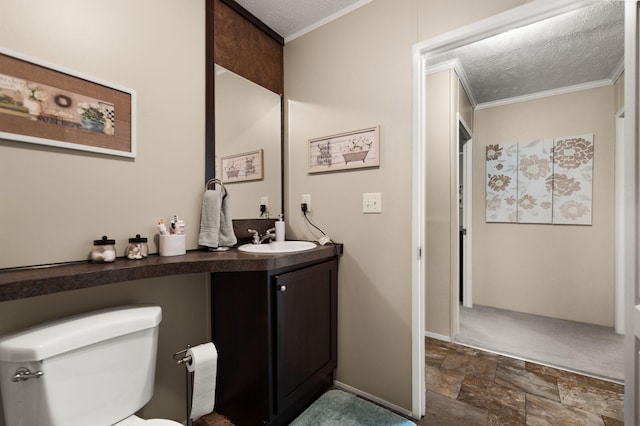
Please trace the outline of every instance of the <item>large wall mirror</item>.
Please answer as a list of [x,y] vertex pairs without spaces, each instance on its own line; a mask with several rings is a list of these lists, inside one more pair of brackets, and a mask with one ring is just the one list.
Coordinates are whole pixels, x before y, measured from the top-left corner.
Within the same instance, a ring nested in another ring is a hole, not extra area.
[[[277,218],[283,211],[282,186],[282,101],[281,96],[216,64],[214,68],[215,106],[215,162],[216,177],[222,180],[231,197],[231,211],[234,219],[265,218]],[[263,201],[267,201],[267,212],[261,216],[260,206]],[[261,174],[262,178],[253,175],[250,180],[244,178],[252,174]],[[252,154],[257,152],[261,155],[261,160]],[[248,164],[244,155],[248,153],[250,159]]]

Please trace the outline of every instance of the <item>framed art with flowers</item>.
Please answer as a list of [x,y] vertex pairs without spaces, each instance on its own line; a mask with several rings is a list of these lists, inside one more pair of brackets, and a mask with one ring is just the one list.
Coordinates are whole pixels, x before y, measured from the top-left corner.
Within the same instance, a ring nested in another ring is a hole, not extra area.
[[4,139],[134,158],[136,154],[135,112],[136,100],[136,91],[116,85],[55,65],[0,48],[0,139]]
[[576,136],[539,139],[509,144],[490,144],[486,146],[486,222],[553,224],[572,225],[592,225],[593,162],[594,156],[594,134],[585,134]]

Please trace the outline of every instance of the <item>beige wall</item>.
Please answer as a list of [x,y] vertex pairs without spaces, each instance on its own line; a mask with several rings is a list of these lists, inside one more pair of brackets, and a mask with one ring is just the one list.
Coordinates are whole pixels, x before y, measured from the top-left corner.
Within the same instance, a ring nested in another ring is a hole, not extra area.
[[465,90],[458,77],[458,109],[460,117],[469,128],[468,130],[473,131],[473,116],[474,112],[473,107]]
[[[614,258],[614,171],[615,145],[614,118],[615,112],[614,85],[476,111],[474,135],[473,268],[473,300],[476,304],[607,326],[613,326]],[[498,143],[505,144],[545,137],[580,135],[594,133],[593,212],[593,226],[587,226],[485,223],[485,145]]]
[[[407,409],[411,406],[411,248],[412,72],[411,48],[414,43],[524,3],[519,0],[507,1],[499,0],[485,1],[480,7],[474,1],[376,0],[359,9],[285,45],[286,165],[286,203],[288,235],[300,238],[318,238],[318,233],[305,223],[298,209],[302,193],[312,195],[311,220],[335,240],[345,244],[345,253],[340,264],[338,366],[337,380]],[[309,139],[367,127],[381,125],[381,166],[377,169],[307,175],[307,143]],[[382,192],[383,214],[361,214],[363,192]]]
[[[72,0],[53,2],[42,0],[7,0],[0,3],[0,41],[5,48],[136,90],[138,97],[137,119],[138,155],[135,160],[15,142],[0,139],[0,223],[4,224],[0,240],[0,268],[86,259],[94,240],[105,234],[117,240],[118,255],[123,255],[129,238],[138,233],[149,238],[151,252],[157,252],[154,239],[156,221],[178,213],[187,223],[189,249],[196,248],[202,191],[204,187],[204,37],[205,29],[204,0],[155,0],[95,2]],[[184,371],[167,360],[187,343],[197,344],[208,339],[207,291],[206,276],[202,274],[119,284],[0,304],[0,333],[16,330],[43,320],[116,304],[137,303],[160,303],[165,313],[162,324],[155,395],[144,415],[184,419]]]
[[425,153],[427,161],[425,199],[426,232],[425,305],[425,328],[427,332],[442,336],[450,336],[456,320],[452,302],[455,288],[450,284],[458,280],[457,258],[454,254],[458,246],[457,238],[453,238],[452,231],[458,232],[455,226],[455,216],[458,212],[457,198],[453,196],[456,181],[457,133],[458,92],[459,88],[457,76],[453,68],[428,75],[426,79],[426,138],[428,142]]
[[0,38],[5,48],[136,90],[138,98],[137,119],[138,155],[135,160],[8,141],[0,141],[0,171],[11,179],[0,179],[3,208],[0,212],[3,228],[0,250],[0,267],[6,267],[86,259],[93,241],[105,235],[116,239],[118,251],[123,252],[129,238],[139,233],[150,238],[152,252],[157,252],[152,238],[157,220],[177,213],[186,220],[188,248],[196,248],[202,190],[204,184],[204,0],[181,2],[170,0],[129,2],[125,0],[90,5],[82,0],[65,0],[62,4],[39,0],[1,2],[0,13],[3,17]]

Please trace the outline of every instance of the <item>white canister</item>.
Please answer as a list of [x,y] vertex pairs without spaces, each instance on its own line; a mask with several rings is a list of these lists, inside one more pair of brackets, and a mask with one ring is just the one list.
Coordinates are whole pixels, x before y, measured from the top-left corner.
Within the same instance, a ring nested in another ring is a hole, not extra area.
[[159,235],[159,256],[171,256],[182,255],[186,254],[186,234],[170,234],[168,235]]

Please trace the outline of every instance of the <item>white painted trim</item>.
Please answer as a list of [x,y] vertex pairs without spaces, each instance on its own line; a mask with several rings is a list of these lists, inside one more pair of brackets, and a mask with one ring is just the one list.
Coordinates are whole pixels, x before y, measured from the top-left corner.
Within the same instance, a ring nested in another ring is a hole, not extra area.
[[374,0],[361,0],[315,23],[289,36],[284,39],[285,44],[312,31],[329,23],[373,1]]
[[614,269],[614,328],[616,333],[620,334],[624,334],[625,325],[624,316],[624,282],[625,260],[624,252],[625,238],[625,226],[624,222],[625,208],[625,189],[626,185],[625,178],[626,173],[625,168],[625,156],[627,152],[624,135],[624,107],[616,115],[615,176],[615,240]]
[[640,240],[638,221],[639,197],[638,191],[640,184],[638,173],[640,166],[638,156],[639,133],[638,128],[638,104],[640,100],[640,95],[638,87],[638,39],[640,35],[639,26],[639,2],[635,0],[626,0],[625,5],[625,73],[626,77],[624,90],[625,96],[625,143],[627,150],[625,154],[625,174],[626,180],[624,215],[625,239],[624,243],[625,269],[624,273],[625,301],[625,370],[624,423],[631,426],[640,424],[638,394],[640,386],[639,361],[638,351],[640,331],[640,324],[635,323],[636,317],[636,304],[638,300],[639,273],[638,262],[638,244]]
[[450,60],[439,63],[434,65],[426,66],[424,72],[425,76],[447,70],[451,69],[458,70],[462,69],[462,65],[458,57]]
[[[425,248],[425,213],[424,209],[425,191],[426,158],[424,146],[424,125],[420,124],[413,127],[412,160],[412,237],[410,251],[412,255],[411,268],[412,306],[412,411],[414,418],[419,419],[426,414],[425,350],[424,338],[422,334],[425,324],[425,313],[424,290],[426,261]],[[421,123],[421,117],[424,112],[424,89],[423,62],[418,52],[413,50],[413,93],[413,119],[414,123]]]
[[348,385],[339,381],[334,381],[334,385],[335,387],[348,392],[359,396],[370,401],[379,405],[387,408],[393,411],[406,417],[411,417],[411,413],[407,410],[401,407],[363,391]]
[[457,74],[460,81],[463,86],[472,106],[475,107],[476,103],[471,87],[469,80],[460,60],[457,58],[454,59],[426,67],[425,71],[425,75],[428,75],[449,69],[453,69]]
[[472,247],[473,235],[473,143],[473,134],[470,128],[467,126],[462,117],[459,116],[460,123],[471,137],[463,146],[464,154],[465,169],[463,175],[464,180],[463,185],[463,202],[464,208],[463,212],[464,218],[463,226],[467,232],[464,239],[465,250],[463,249],[464,256],[463,257],[463,307],[473,308],[472,261],[473,251]]
[[570,11],[580,7],[595,3],[600,0],[536,0],[508,10],[504,12],[479,21],[473,24],[450,31],[416,44],[415,47],[422,55],[433,56],[452,49],[481,40],[488,37],[519,27]]
[[503,99],[495,101],[477,104],[475,109],[478,110],[496,107],[516,103],[530,101],[536,99],[564,94],[591,89],[612,85],[614,81],[606,79],[569,86],[515,97]]
[[424,336],[427,337],[439,340],[448,342],[452,342],[453,341],[451,337],[449,336],[442,335],[440,334],[427,331],[425,331]]
[[613,83],[615,83],[617,79],[621,76],[624,71],[624,54],[623,56],[618,64],[611,74],[610,79]]

